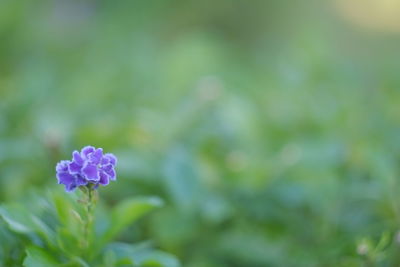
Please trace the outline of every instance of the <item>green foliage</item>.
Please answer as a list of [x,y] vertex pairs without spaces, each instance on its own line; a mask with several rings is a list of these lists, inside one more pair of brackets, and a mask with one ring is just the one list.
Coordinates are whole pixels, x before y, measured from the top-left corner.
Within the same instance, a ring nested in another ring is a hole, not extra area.
[[128,199],[117,205],[112,211],[110,215],[111,216],[111,220],[107,229],[103,235],[98,236],[96,242],[100,248],[104,246],[109,242],[115,238],[120,232],[130,224],[150,211],[157,207],[159,207],[163,204],[159,198],[144,198],[142,199]]
[[23,263],[24,266],[29,267],[42,267],[40,266],[46,267],[57,266],[59,265],[56,259],[55,259],[47,252],[43,248],[35,246],[31,246],[26,249],[26,253],[27,255]]
[[[148,263],[158,264],[154,266],[174,267],[179,266],[178,261],[172,256],[166,253],[155,250],[148,246],[145,250],[137,250],[135,245],[124,243],[113,245],[112,241],[116,239],[122,231],[143,216],[162,205],[161,200],[155,197],[145,197],[128,199],[121,203],[111,210],[105,207],[100,207],[99,213],[100,219],[95,218],[95,222],[99,225],[106,225],[107,227],[99,227],[95,224],[94,243],[83,239],[83,218],[86,216],[82,205],[75,196],[57,190],[47,194],[47,198],[36,195],[31,195],[25,204],[19,203],[1,206],[0,217],[5,223],[8,230],[14,233],[13,239],[21,241],[22,245],[3,243],[1,245],[2,250],[26,250],[18,254],[26,254],[22,264],[28,267],[51,266],[80,266],[84,267],[91,266],[143,266]],[[0,262],[9,266],[20,266],[22,258],[13,259],[11,255],[4,254]],[[118,248],[123,246],[124,250]]]
[[[400,266],[399,246],[396,236],[400,228],[400,110],[399,39],[397,30],[385,31],[360,27],[363,16],[372,28],[376,19],[382,24],[385,18],[396,23],[398,1],[314,0],[287,1],[275,0],[237,1],[220,0],[184,1],[84,0],[55,1],[1,0],[0,6],[0,259],[2,266],[20,266],[30,250],[27,262],[34,262],[44,249],[51,257],[71,266],[97,261],[98,266],[153,264],[147,257],[161,258],[158,250],[176,255],[184,267],[325,266]],[[70,157],[70,151],[90,144],[116,154],[119,158],[117,182],[99,190],[100,198],[96,211],[96,224],[91,235],[96,246],[89,258],[80,248],[81,220],[85,219],[75,197],[55,188],[55,162]],[[127,222],[158,203],[130,199],[140,195],[157,195],[165,202],[162,208],[128,226]],[[373,3],[391,10],[387,17],[378,7],[379,17],[365,11]],[[137,244],[147,240],[152,240],[151,252]],[[371,254],[361,255],[357,250],[364,242]],[[389,244],[378,242],[384,232],[390,233]],[[32,189],[38,192],[33,198],[26,196]],[[54,192],[42,198],[46,190]],[[120,243],[135,244],[128,248]]]

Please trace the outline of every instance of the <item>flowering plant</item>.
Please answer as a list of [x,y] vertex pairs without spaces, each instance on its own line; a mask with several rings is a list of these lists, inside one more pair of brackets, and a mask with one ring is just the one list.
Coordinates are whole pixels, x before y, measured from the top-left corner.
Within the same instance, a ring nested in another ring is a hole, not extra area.
[[149,212],[162,205],[162,201],[156,197],[139,197],[129,198],[110,208],[100,202],[98,206],[94,209],[97,199],[97,187],[107,185],[111,181],[116,180],[115,167],[118,159],[111,153],[103,154],[103,149],[86,146],[79,152],[74,150],[72,160],[64,160],[59,162],[56,167],[56,174],[59,184],[64,184],[66,192],[72,192],[77,188],[82,189],[73,194],[65,194],[55,189],[43,194],[30,194],[24,202],[0,206],[0,240],[4,241],[0,246],[7,244],[11,253],[3,253],[0,248],[0,266],[52,267],[57,266],[102,266],[106,267],[119,266],[152,266],[179,267],[179,263],[175,257],[167,253],[153,249],[149,242],[138,244],[131,244],[113,241],[131,224]]

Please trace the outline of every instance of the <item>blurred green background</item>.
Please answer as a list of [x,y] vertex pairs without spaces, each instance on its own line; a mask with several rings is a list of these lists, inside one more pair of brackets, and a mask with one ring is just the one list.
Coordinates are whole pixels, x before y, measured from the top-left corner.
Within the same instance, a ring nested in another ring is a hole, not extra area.
[[[22,199],[29,190],[45,190],[56,187],[55,162],[70,158],[71,151],[90,144],[118,155],[118,181],[99,190],[102,200],[111,204],[133,195],[158,195],[166,201],[165,207],[147,217],[120,238],[129,241],[152,240],[157,247],[178,256],[184,267],[255,266],[357,266],[363,261],[357,253],[357,242],[365,236],[377,241],[385,230],[394,236],[400,227],[400,186],[399,182],[400,138],[400,3],[396,0],[379,0],[281,1],[277,0],[233,1],[226,0],[180,1],[104,1],[86,0],[56,1],[0,0],[0,204]],[[385,266],[395,266],[396,257],[388,258]],[[394,239],[393,253],[399,250]]]

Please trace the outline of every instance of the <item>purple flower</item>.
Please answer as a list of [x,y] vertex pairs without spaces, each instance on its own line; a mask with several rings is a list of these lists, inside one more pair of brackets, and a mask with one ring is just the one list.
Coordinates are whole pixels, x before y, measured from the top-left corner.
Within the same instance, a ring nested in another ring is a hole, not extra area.
[[116,180],[116,176],[115,167],[117,162],[117,158],[113,154],[109,153],[103,154],[103,148],[95,148],[91,146],[86,146],[79,152],[75,150],[72,154],[72,160],[63,160],[58,163],[56,167],[57,177],[59,184],[64,184],[67,192],[73,191],[76,187],[83,186],[90,184],[94,184],[96,189],[100,185],[104,186],[109,184],[110,180]]

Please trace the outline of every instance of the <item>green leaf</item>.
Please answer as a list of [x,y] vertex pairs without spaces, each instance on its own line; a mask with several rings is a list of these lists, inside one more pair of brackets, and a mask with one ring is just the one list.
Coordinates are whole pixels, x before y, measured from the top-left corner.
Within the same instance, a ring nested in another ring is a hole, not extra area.
[[382,235],[378,244],[375,249],[375,252],[379,252],[383,250],[390,244],[391,238],[390,232],[386,231],[382,234]]
[[170,254],[157,250],[151,248],[148,243],[143,243],[134,245],[130,244],[122,243],[111,243],[107,248],[115,253],[116,256],[121,259],[124,258],[130,258],[134,262],[134,266],[149,267],[179,267],[180,263],[176,257]]
[[23,263],[24,266],[29,267],[51,267],[58,266],[58,262],[42,248],[34,246],[31,246],[26,249],[26,253],[27,255]]
[[163,173],[164,171],[166,187],[176,206],[186,211],[190,211],[196,204],[197,199],[198,201],[199,187],[198,174],[192,158],[188,151],[181,147],[174,147],[169,151],[167,159],[165,163]]
[[59,267],[90,267],[88,263],[85,262],[82,258],[78,257],[72,257],[71,261],[67,263],[59,265],[61,266]]
[[128,258],[121,258],[117,260],[116,265],[117,266],[130,266],[134,265],[132,260]]
[[73,207],[71,202],[65,196],[61,194],[53,193],[52,196],[53,202],[56,209],[57,214],[60,221],[63,225],[70,225],[71,221],[71,210],[73,210]]
[[64,228],[59,228],[57,232],[57,242],[60,249],[65,253],[71,256],[73,255],[77,255],[81,250],[83,246],[80,242],[79,238],[67,228],[63,227]]
[[156,197],[145,197],[141,198],[132,198],[124,201],[117,205],[113,210],[111,214],[111,223],[109,227],[101,238],[98,242],[96,251],[98,251],[107,243],[116,237],[126,227],[134,222],[143,216],[156,208],[160,207],[163,203],[161,199]]
[[114,252],[110,250],[109,250],[104,253],[103,261],[105,265],[106,266],[111,267],[116,266],[116,256]]
[[0,207],[0,217],[5,221],[9,228],[11,230],[18,233],[27,234],[33,232],[31,228],[25,224],[20,221],[22,220],[18,220],[18,222],[10,213],[10,212],[3,207]]
[[56,241],[55,232],[51,229],[50,229],[48,225],[44,223],[41,219],[33,215],[32,214],[31,219],[34,225],[35,230],[42,239],[46,241],[48,245],[52,247],[53,249],[56,245]]
[[141,264],[141,266],[149,266],[172,267],[178,267],[180,266],[179,262],[176,257],[173,256],[167,253],[160,251],[153,251],[147,255],[146,260],[145,258]]

